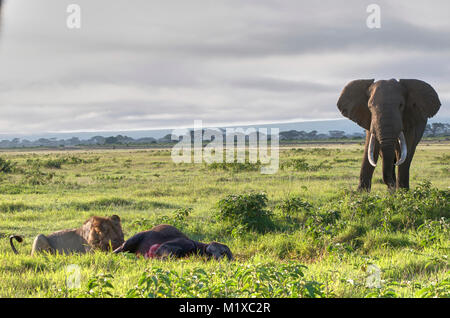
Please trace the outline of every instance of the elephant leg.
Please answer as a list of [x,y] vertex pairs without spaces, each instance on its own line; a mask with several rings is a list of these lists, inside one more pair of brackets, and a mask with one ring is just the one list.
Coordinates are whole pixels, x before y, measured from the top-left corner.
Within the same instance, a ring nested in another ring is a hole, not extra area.
[[408,154],[405,162],[398,167],[398,177],[396,185],[398,189],[400,188],[409,189],[409,172],[413,157],[417,146],[422,137],[426,124],[427,122],[423,123],[414,130],[404,131],[407,145]]
[[415,152],[416,146],[416,145],[411,146],[413,147],[408,147],[408,155],[404,163],[399,166],[398,169],[398,177],[396,185],[397,189],[401,188],[408,189],[409,189],[409,172],[411,163]]
[[407,158],[407,159],[398,169],[398,177],[396,185],[397,189],[403,188],[405,189],[409,189],[409,172],[411,160],[410,159],[412,158]]
[[[368,152],[370,137],[370,132],[366,131],[366,136],[365,147],[360,174],[360,179],[358,189],[358,191],[370,191],[371,187],[371,182],[373,174],[375,168],[370,163],[368,159]],[[376,140],[374,150],[374,159],[376,163],[379,155],[379,144]]]

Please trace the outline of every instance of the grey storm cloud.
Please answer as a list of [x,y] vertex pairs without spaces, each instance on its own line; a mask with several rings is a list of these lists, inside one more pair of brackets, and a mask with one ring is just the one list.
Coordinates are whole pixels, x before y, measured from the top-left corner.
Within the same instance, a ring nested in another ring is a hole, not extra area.
[[255,78],[243,78],[231,81],[231,85],[238,88],[244,88],[280,92],[286,92],[290,91],[299,92],[324,92],[328,90],[334,90],[338,87],[332,85],[328,85],[319,83],[315,83],[310,81],[300,81],[288,80],[272,78],[260,77]]
[[[445,106],[450,100],[450,23],[448,16],[450,5],[449,1],[377,1],[381,9],[381,29],[369,29],[366,25],[368,3],[361,1],[293,1],[194,0],[190,1],[116,0],[43,0],[37,1],[15,0],[4,3],[0,40],[0,133],[84,130],[118,130],[174,127],[191,125],[195,119],[201,119],[208,124],[225,124],[342,118],[336,107],[336,100],[346,83],[356,78],[419,78],[427,81],[437,89],[443,105],[438,116],[450,116],[450,112]],[[75,2],[81,6],[81,29],[66,28],[67,6]]]

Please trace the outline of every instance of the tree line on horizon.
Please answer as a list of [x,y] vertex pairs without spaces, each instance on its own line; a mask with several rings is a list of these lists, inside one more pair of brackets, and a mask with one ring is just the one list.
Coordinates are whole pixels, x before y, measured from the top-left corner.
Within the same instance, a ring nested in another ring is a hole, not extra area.
[[[88,139],[81,139],[77,137],[72,137],[67,139],[49,138],[41,138],[32,141],[26,139],[14,138],[11,140],[0,140],[0,148],[19,148],[42,147],[92,146],[119,145],[143,145],[176,143],[178,140],[172,140],[172,135],[168,134],[161,138],[146,137],[140,138],[134,138],[122,135],[112,136],[107,137],[101,136],[95,136]],[[364,138],[365,134],[363,130],[361,133],[355,133],[349,134],[344,131],[338,130],[330,130],[327,134],[323,133],[319,133],[315,130],[307,132],[305,131],[290,130],[279,132],[279,138],[280,142],[290,141],[294,141],[334,140],[345,139],[356,140]],[[450,124],[446,123],[433,123],[427,125],[424,133],[424,137],[445,137],[450,136]],[[225,130],[222,129],[224,137],[225,141]],[[190,131],[193,140],[193,130]],[[260,138],[260,132],[256,132]],[[248,140],[248,134],[244,137]],[[270,135],[266,138],[270,140]]]

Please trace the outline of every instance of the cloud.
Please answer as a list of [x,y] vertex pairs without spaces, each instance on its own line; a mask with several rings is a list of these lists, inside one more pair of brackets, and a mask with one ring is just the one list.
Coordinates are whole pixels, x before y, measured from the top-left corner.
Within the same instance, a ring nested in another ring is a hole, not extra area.
[[447,16],[450,6],[447,1],[436,1],[432,5],[417,1],[380,1],[382,24],[381,30],[366,28],[366,3],[359,1],[240,1],[236,0],[220,1],[161,1],[137,0],[133,1],[79,0],[82,11],[82,26],[80,30],[68,30],[65,25],[67,0],[7,1],[4,7],[0,45],[0,107],[3,115],[0,119],[0,132],[31,132],[69,130],[97,130],[156,128],[192,125],[193,119],[202,119],[210,123],[230,124],[240,122],[271,122],[303,119],[342,118],[336,107],[336,101],[344,85],[354,78],[419,78],[427,81],[436,88],[444,105],[438,115],[450,117],[450,112],[445,105],[450,94],[450,23]]
[[230,84],[231,86],[239,88],[263,90],[264,91],[278,92],[282,93],[287,92],[301,92],[303,93],[308,92],[317,93],[324,92],[331,89],[336,87],[326,84],[317,83],[306,81],[300,81],[281,79],[265,77],[258,77],[254,78],[243,78],[231,81]]

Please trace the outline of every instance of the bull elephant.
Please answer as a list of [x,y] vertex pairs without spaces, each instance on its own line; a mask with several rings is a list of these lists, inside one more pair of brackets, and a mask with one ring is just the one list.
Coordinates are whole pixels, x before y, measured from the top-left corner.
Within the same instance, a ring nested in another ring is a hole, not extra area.
[[[409,189],[409,171],[416,147],[423,135],[428,119],[437,113],[441,105],[437,92],[427,83],[418,79],[382,80],[374,82],[374,79],[362,79],[352,81],[345,86],[337,103],[338,108],[344,116],[350,119],[366,130],[366,137],[364,155],[362,162],[358,189],[370,191],[372,176],[380,154],[382,158],[382,168],[383,180],[390,190],[401,188]],[[395,169],[398,165],[398,175],[396,176]]]

